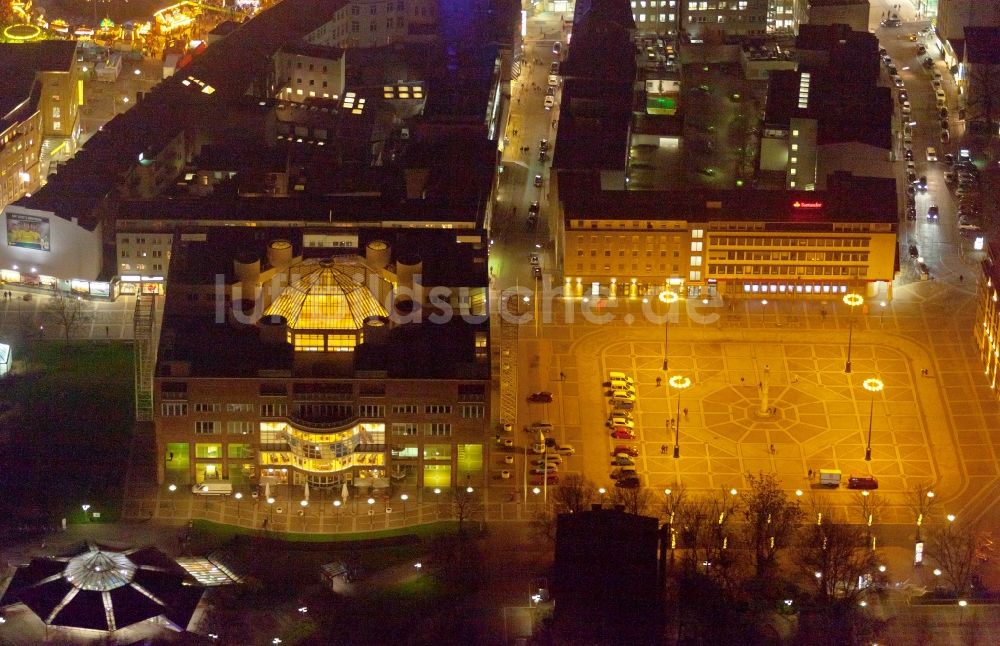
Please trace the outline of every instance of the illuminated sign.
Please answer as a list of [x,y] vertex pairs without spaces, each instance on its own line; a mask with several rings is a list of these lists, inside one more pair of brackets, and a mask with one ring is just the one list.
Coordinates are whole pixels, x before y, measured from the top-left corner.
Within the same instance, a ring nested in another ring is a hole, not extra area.
[[7,213],[7,245],[42,251],[50,251],[50,227],[48,218],[21,214]]
[[823,207],[823,203],[821,202],[795,201],[792,206],[798,209],[818,209]]

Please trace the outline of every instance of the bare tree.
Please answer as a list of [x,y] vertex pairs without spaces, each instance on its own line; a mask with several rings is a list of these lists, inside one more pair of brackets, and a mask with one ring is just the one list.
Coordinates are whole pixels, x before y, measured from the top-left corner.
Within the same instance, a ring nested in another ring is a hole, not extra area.
[[532,515],[529,525],[532,534],[537,537],[547,540],[554,545],[556,539],[557,521],[557,516],[550,507],[546,506],[536,510]]
[[571,473],[563,476],[559,484],[552,493],[552,502],[556,513],[575,513],[588,510],[596,494],[596,487],[594,483],[580,474]]
[[747,488],[740,496],[746,523],[744,528],[748,544],[753,553],[756,577],[763,578],[770,575],[774,568],[776,555],[779,550],[787,546],[803,516],[803,512],[798,501],[789,499],[785,491],[781,489],[779,480],[774,475],[761,473],[756,476],[747,474]]
[[467,490],[470,488],[459,487],[455,487],[452,492],[452,506],[454,515],[459,524],[458,531],[460,535],[464,535],[465,531],[465,522],[479,515],[484,511],[484,507],[479,497],[477,492]]
[[917,527],[916,536],[918,541],[920,538],[920,529],[923,524],[928,518],[933,510],[936,506],[936,499],[935,494],[930,485],[926,483],[918,483],[905,493],[904,500],[907,507],[913,515]]
[[942,578],[947,582],[951,592],[957,596],[962,596],[968,592],[975,565],[978,542],[978,532],[973,528],[959,526],[951,520],[934,529],[930,533],[927,549],[928,554],[935,560],[942,570]]
[[873,550],[875,549],[875,538],[873,526],[879,522],[884,505],[884,501],[880,495],[873,491],[864,490],[855,494],[854,499],[854,508],[860,518],[865,531],[865,542],[868,547]]
[[80,298],[67,297],[58,295],[53,297],[45,304],[45,318],[61,328],[64,336],[64,340],[68,344],[74,332],[91,318],[86,310],[84,302]]
[[800,564],[807,576],[814,581],[817,587],[817,601],[824,606],[831,606],[837,598],[852,603],[861,591],[859,583],[864,576],[872,574],[877,566],[875,554],[866,543],[866,535],[864,526],[825,521],[806,526],[803,531],[802,547],[800,551]]
[[644,514],[651,503],[651,495],[648,490],[640,487],[631,488],[621,487],[615,487],[612,494],[612,500],[615,505],[622,505],[625,512],[638,515]]

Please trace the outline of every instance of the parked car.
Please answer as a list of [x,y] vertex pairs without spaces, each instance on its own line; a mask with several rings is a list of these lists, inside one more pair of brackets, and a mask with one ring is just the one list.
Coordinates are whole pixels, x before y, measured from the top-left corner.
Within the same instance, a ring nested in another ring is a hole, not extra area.
[[904,159],[907,161],[913,161],[914,157],[912,149],[912,148],[907,147],[904,151]]
[[551,110],[554,106],[554,96],[550,95],[546,95],[544,98],[544,108],[547,110]]
[[555,485],[559,483],[559,478],[558,474],[548,474],[547,478],[539,475],[540,476],[533,476],[530,480],[530,484],[533,486],[541,486],[545,484],[545,480],[547,479],[547,484],[551,485]]
[[552,52],[556,55],[560,54],[561,50],[561,42],[557,41],[553,44],[552,48]]
[[549,140],[546,138],[542,138],[539,142],[539,149],[543,151],[548,151],[549,149]]
[[624,454],[617,454],[612,462],[612,466],[634,466],[635,462],[632,458]]
[[639,454],[639,450],[634,447],[626,445],[616,445],[611,455],[625,454],[632,457],[637,457]]
[[538,215],[540,208],[538,201],[533,201],[529,207],[528,212],[529,216],[532,215]]
[[612,438],[620,440],[636,440],[636,434],[628,429],[620,427],[613,430],[611,434]]
[[927,176],[920,176],[916,182],[917,188],[921,191],[926,192],[928,188],[927,180]]
[[[943,107],[938,110],[939,118],[946,119],[949,115],[949,110],[945,107]],[[951,161],[947,159],[950,155],[946,155],[946,161],[950,161],[948,162],[951,163]],[[950,156],[953,157],[953,155]]]
[[858,489],[869,490],[878,489],[878,480],[873,476],[857,476],[851,475],[848,480],[848,489]]
[[906,219],[909,221],[914,221],[916,216],[915,206],[907,206],[906,213]]
[[553,464],[548,464],[544,466],[537,466],[531,469],[529,473],[536,475],[543,475],[549,473],[554,473],[558,471],[558,466]]
[[936,149],[932,146],[928,146],[926,150],[926,157],[928,162],[937,162],[938,160]]
[[629,429],[634,429],[635,425],[634,421],[620,416],[614,416],[606,423],[610,427],[623,427]]
[[[529,402],[534,403],[551,403],[553,399],[552,393],[543,391],[530,394],[527,398]],[[539,269],[537,265],[535,269]]]
[[533,277],[537,279],[543,278],[542,277],[542,271],[540,267],[536,265],[532,267],[533,273]]

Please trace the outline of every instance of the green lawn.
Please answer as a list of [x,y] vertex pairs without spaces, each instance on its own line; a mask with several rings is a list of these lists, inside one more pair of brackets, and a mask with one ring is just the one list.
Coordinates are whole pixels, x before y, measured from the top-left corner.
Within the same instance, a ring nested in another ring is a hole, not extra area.
[[9,376],[4,383],[3,395],[21,407],[21,413],[14,422],[14,450],[0,452],[0,517],[7,518],[46,516],[53,520],[66,516],[70,521],[83,521],[80,504],[91,504],[91,512],[100,511],[102,521],[116,520],[119,514],[134,417],[132,346],[127,344],[42,342],[35,341],[18,350],[15,360],[27,362],[25,372]]

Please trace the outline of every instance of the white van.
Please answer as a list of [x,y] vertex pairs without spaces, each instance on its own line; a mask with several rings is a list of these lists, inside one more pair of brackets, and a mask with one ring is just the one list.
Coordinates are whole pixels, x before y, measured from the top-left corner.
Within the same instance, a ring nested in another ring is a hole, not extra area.
[[629,382],[634,381],[624,373],[615,371],[609,371],[609,380],[617,380]]
[[611,397],[612,401],[617,402],[635,402],[635,393],[630,391],[619,389],[612,391]]
[[567,444],[563,444],[558,446],[557,451],[560,455],[567,456],[575,454],[575,450],[573,446]]
[[622,380],[612,379],[608,382],[610,387],[616,390],[626,390],[635,393],[635,387],[634,382]]
[[200,495],[231,495],[233,491],[232,483],[226,480],[209,480],[192,486],[192,493]]

